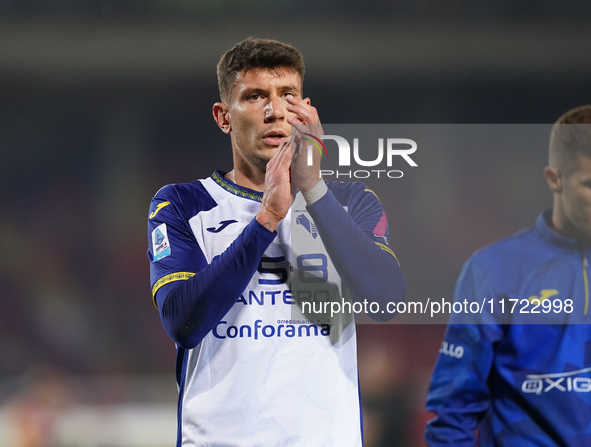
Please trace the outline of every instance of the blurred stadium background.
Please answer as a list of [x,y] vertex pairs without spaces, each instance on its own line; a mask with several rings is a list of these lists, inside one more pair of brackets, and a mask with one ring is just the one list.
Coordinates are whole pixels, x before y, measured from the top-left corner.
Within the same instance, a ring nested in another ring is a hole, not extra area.
[[[360,1],[261,0],[0,0],[0,242],[3,249],[0,258],[0,446],[81,446],[108,447],[173,445],[175,437],[174,345],[163,332],[149,293],[146,224],[148,201],[163,184],[190,181],[230,167],[230,143],[211,119],[211,105],[218,99],[215,66],[223,51],[250,35],[289,41],[304,53],[307,63],[306,90],[324,123],[551,123],[569,108],[591,102],[590,3],[584,0],[471,0]],[[441,169],[410,184],[403,179],[379,193],[389,215],[393,244],[409,281],[409,299],[450,297],[462,264],[475,249],[531,224],[540,210],[551,203],[542,176],[547,146],[495,152],[433,154]],[[359,327],[359,355],[367,447],[421,445],[421,431],[428,416],[423,409],[427,383],[444,328],[439,325],[408,326],[382,325]]]

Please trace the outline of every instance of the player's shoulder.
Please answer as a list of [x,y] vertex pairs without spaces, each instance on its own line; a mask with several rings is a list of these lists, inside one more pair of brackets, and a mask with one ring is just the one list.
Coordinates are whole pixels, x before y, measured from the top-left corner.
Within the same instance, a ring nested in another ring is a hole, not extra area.
[[188,219],[201,211],[205,211],[217,206],[217,202],[213,198],[204,186],[201,179],[190,183],[179,183],[166,185],[159,189],[152,199],[150,206],[150,216],[154,218],[154,213],[163,212],[176,212],[185,215]]
[[381,203],[376,193],[365,185],[364,183],[356,181],[352,182],[330,181],[324,180],[327,186],[335,196],[340,203],[359,201],[362,200],[372,202]]
[[327,186],[331,191],[341,193],[357,193],[369,188],[363,183],[358,181],[349,182],[337,181],[323,180]]
[[528,227],[506,237],[485,246],[473,253],[467,262],[479,266],[482,270],[515,269],[535,261],[537,257],[533,254],[537,252],[543,247],[543,243],[537,234],[534,227]]
[[168,184],[159,189],[154,196],[154,199],[163,199],[177,201],[187,199],[185,198],[195,196],[209,195],[203,185],[201,180],[197,180],[189,183],[178,183]]

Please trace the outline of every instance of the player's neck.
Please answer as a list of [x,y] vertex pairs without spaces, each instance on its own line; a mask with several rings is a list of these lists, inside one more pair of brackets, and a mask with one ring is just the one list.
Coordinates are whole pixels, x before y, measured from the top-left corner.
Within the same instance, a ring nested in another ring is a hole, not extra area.
[[233,170],[226,174],[226,177],[237,185],[246,188],[256,191],[263,192],[264,190],[264,184],[265,174],[255,170],[251,169],[241,169],[235,165]]
[[583,232],[574,225],[568,218],[564,209],[559,201],[554,201],[554,205],[552,217],[552,229],[557,233],[563,236],[576,239],[584,245],[589,247],[591,244],[591,236]]

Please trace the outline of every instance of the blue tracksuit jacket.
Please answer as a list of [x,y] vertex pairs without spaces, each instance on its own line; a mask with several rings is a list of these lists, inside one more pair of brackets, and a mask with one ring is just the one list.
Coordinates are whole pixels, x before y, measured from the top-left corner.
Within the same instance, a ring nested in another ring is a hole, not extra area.
[[454,301],[485,302],[484,313],[468,315],[452,314],[432,377],[427,400],[427,409],[437,416],[426,426],[425,439],[430,446],[498,446],[591,446],[591,333],[589,307],[588,261],[591,251],[576,240],[560,236],[550,228],[551,210],[546,210],[538,218],[534,226],[476,252],[465,264],[456,287]]

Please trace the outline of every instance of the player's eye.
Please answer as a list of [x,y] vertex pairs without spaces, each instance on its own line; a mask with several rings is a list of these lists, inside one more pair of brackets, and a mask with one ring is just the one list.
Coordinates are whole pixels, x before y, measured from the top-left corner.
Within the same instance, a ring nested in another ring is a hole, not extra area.
[[283,94],[285,95],[283,96],[290,96],[295,97],[295,94],[291,92],[287,92]]
[[248,100],[258,100],[260,97],[260,95],[255,93],[256,94],[252,94],[247,97]]

